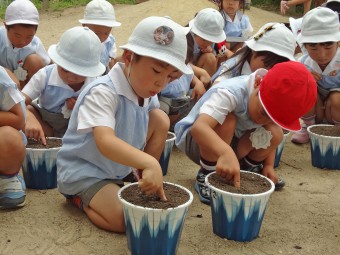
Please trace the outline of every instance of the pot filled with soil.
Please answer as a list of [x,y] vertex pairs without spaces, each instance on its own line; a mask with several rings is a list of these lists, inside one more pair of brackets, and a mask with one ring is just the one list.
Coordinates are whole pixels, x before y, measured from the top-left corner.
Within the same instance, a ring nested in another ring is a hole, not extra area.
[[57,154],[62,144],[62,139],[54,137],[46,137],[46,146],[37,141],[29,138],[26,147],[26,156],[23,163],[22,168],[25,183],[28,188],[35,189],[51,189],[57,187],[57,169],[56,162]]
[[156,196],[147,196],[141,192],[137,183],[131,183],[121,188],[118,193],[118,197],[122,203],[124,212],[126,230],[126,234],[128,242],[128,247],[132,255],[169,255],[176,254],[182,231],[185,218],[189,207],[193,200],[193,195],[189,190],[179,185],[166,182],[164,182],[164,190],[168,201],[162,201]]
[[325,124],[320,124],[316,125],[312,125],[307,128],[309,134],[310,140],[311,155],[312,165],[315,167],[323,169],[331,169],[340,170],[340,126],[329,125]]
[[176,137],[174,133],[170,132],[168,132],[167,139],[162,153],[159,162],[160,164],[162,169],[163,175],[164,176],[167,174],[168,166],[170,158],[170,157],[175,140]]
[[211,203],[210,202],[212,217],[213,233],[222,238],[226,238],[230,240],[245,242],[250,241],[258,237],[258,236],[266,210],[268,200],[275,187],[274,183],[266,177],[256,173],[241,170],[241,185],[239,189],[235,188],[232,184],[228,183],[214,172],[207,175],[205,181],[210,189]]
[[283,130],[283,140],[281,142],[278,146],[276,150],[276,152],[274,164],[274,168],[278,167],[279,165],[279,164],[284,147],[286,140],[290,132],[287,130]]

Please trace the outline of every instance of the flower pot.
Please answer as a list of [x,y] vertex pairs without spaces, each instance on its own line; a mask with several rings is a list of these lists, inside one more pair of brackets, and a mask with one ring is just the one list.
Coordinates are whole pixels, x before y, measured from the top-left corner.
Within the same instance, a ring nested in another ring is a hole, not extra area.
[[287,136],[288,138],[289,133],[288,131],[288,133],[284,133],[283,138],[283,139],[279,145],[278,146],[276,150],[274,166],[274,168],[276,168],[280,165],[279,164],[281,157],[284,147]]
[[[241,172],[253,175],[257,175],[266,180],[270,183],[270,189],[265,192],[257,194],[245,194],[233,193],[219,189],[209,183],[209,178],[213,173],[207,174],[205,181],[211,191],[210,193],[211,199],[210,207],[211,207],[213,231],[217,236],[231,240],[243,242],[251,241],[258,237],[269,198],[275,187],[274,183],[266,177],[252,172],[248,172],[241,170]],[[241,184],[242,186],[242,179]]]
[[165,182],[165,184],[175,185],[187,193],[189,198],[188,201],[181,205],[173,208],[163,209],[158,209],[139,206],[133,204],[129,202],[122,197],[122,192],[126,189],[133,185],[139,185],[136,183],[131,183],[121,188],[118,193],[118,196],[123,206],[125,220],[126,232],[128,243],[128,247],[132,255],[167,255],[176,254],[176,253],[181,235],[184,221],[189,207],[193,200],[193,194],[187,189],[178,185]]
[[332,125],[321,124],[319,125],[312,125],[307,128],[309,134],[310,140],[311,156],[312,166],[323,169],[329,169],[340,170],[340,137],[330,136],[319,134],[312,131],[313,127],[321,126],[325,127],[329,126],[330,128]]
[[[57,187],[57,169],[56,162],[57,154],[61,147],[57,147],[55,148],[26,148],[26,156],[23,163],[22,168],[25,183],[28,188],[35,189],[52,189]],[[62,139],[60,138],[51,137],[46,139],[48,144],[49,139]]]
[[168,132],[168,137],[165,144],[164,148],[159,161],[160,164],[162,169],[163,175],[164,177],[167,173],[168,167],[170,157],[175,140],[176,137],[174,133],[170,132]]

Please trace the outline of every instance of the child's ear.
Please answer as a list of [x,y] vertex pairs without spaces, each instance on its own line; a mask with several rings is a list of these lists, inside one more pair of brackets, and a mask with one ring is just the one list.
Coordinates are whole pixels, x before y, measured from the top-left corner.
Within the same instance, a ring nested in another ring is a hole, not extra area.
[[124,62],[127,66],[130,64],[132,57],[132,52],[128,50],[124,50],[123,54],[123,58]]

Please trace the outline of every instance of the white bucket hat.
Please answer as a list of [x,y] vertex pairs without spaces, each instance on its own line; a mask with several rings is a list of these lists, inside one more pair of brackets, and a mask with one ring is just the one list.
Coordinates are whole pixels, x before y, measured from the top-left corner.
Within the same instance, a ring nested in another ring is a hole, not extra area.
[[142,20],[142,21],[138,23],[128,40],[127,44],[119,47],[123,49],[129,50],[139,55],[150,57],[167,63],[178,69],[183,73],[188,74],[192,74],[192,70],[186,66],[185,62],[187,50],[187,42],[185,32],[182,26],[168,18],[164,17],[151,16]]
[[220,12],[212,8],[205,8],[197,13],[196,17],[189,22],[189,26],[192,32],[197,35],[206,40],[215,43],[219,43],[225,40],[226,36],[223,29],[224,25],[224,19]]
[[298,35],[302,32],[301,31],[302,18],[294,19],[296,18],[290,17],[289,18],[289,22],[291,30],[296,40],[297,40]]
[[6,25],[23,24],[38,25],[39,23],[39,14],[37,9],[33,3],[31,1],[27,0],[15,0],[6,8],[5,15],[5,21],[4,21]]
[[100,58],[102,47],[102,45],[97,35],[87,27],[76,27],[69,29],[63,33],[58,44],[55,44],[49,47],[48,53],[53,62],[65,69],[75,74],[86,77],[95,77],[103,74],[105,70],[105,66],[100,62]]
[[328,8],[324,7],[318,7],[313,9],[306,13],[302,19],[301,32],[298,37],[298,43],[315,43],[332,42],[336,42],[340,41],[339,21],[338,14],[332,10]]
[[295,50],[296,46],[296,41],[293,34],[284,24],[280,23],[267,23],[259,29],[259,31],[249,39],[244,42],[250,48],[255,51],[268,51],[276,54],[280,56],[288,58],[290,60],[295,60],[294,55]]
[[90,24],[103,26],[110,27],[116,27],[121,26],[121,23],[116,21],[114,8],[113,5],[105,0],[92,0],[87,4],[85,9],[84,18],[78,21],[82,24]]

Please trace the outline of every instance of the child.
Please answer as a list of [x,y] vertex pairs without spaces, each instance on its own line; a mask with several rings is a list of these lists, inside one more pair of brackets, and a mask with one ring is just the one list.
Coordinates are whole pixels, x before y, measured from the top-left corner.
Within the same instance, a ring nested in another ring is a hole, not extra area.
[[91,0],[87,5],[85,11],[84,18],[79,20],[82,25],[91,29],[99,38],[103,45],[103,49],[101,55],[101,61],[107,69],[107,71],[112,68],[116,61],[116,57],[117,51],[116,47],[115,38],[111,33],[112,27],[117,27],[121,26],[121,23],[116,21],[114,8],[111,3],[105,0]]
[[209,190],[204,182],[205,176],[213,170],[228,181],[233,181],[236,187],[240,187],[240,169],[260,173],[270,178],[276,185],[276,189],[281,189],[285,183],[279,181],[274,170],[275,149],[281,143],[283,136],[282,129],[293,130],[300,130],[299,118],[313,107],[316,99],[316,84],[311,74],[301,63],[293,61],[278,63],[268,71],[264,69],[259,69],[250,75],[237,77],[223,81],[209,89],[194,107],[188,116],[175,125],[176,144],[188,157],[201,166],[196,178],[195,187],[203,203],[210,203]]
[[[225,41],[225,35],[223,29],[223,18],[221,14],[216,10],[211,8],[205,8],[197,13],[194,19],[189,22],[189,26],[191,30],[187,37],[191,36],[194,40],[193,57],[191,64],[194,72],[197,77],[205,84],[209,82],[211,76],[216,72],[217,68],[218,61],[216,57],[216,54],[213,50],[214,46],[213,43],[217,43]],[[207,73],[209,77],[205,80],[201,79],[202,74]]]
[[[248,16],[244,14],[245,0],[220,0],[219,10],[224,18],[224,31],[226,35],[226,40],[229,44],[228,48],[233,52],[235,52],[243,46],[244,41],[248,39],[253,31],[253,28],[251,24]],[[242,14],[241,9],[244,9]]]
[[318,7],[308,12],[303,18],[301,26],[301,32],[299,36],[298,41],[303,44],[308,53],[298,60],[305,65],[311,72],[317,82],[318,88],[318,99],[312,110],[302,117],[303,124],[301,130],[292,135],[292,142],[300,144],[309,142],[309,135],[307,131],[307,127],[316,123],[324,122],[335,125],[340,125],[340,68],[339,64],[340,60],[340,56],[339,43],[340,39],[339,22],[337,13],[328,8],[322,7]]
[[[89,28],[83,27],[74,27],[63,33],[58,44],[50,46],[48,53],[55,64],[50,65],[38,71],[24,88],[22,92],[26,99],[27,110],[27,121],[25,131],[27,137],[41,140],[43,144],[46,144],[45,136],[50,137],[62,137],[66,131],[68,125],[70,113],[73,108],[78,96],[85,86],[91,82],[105,71],[105,67],[100,61],[100,54],[102,46],[97,36]],[[38,98],[40,102],[31,101]]]
[[137,169],[140,176],[139,186],[146,195],[157,193],[161,200],[166,200],[162,185],[163,179],[161,167],[158,161],[163,149],[169,127],[169,120],[166,114],[160,110],[157,95],[167,84],[171,80],[181,72],[189,75],[192,71],[185,65],[185,60],[187,48],[184,28],[168,18],[152,16],[143,20],[135,27],[126,45],[122,46],[124,63],[118,63],[110,70],[108,74],[99,78],[81,92],[73,111],[68,129],[63,139],[63,144],[57,158],[58,174],[58,190],[67,197],[68,201],[72,202],[84,211],[93,224],[103,229],[116,232],[125,232],[125,227],[122,206],[118,199],[117,192],[123,184],[124,179]]
[[284,24],[278,23],[267,23],[259,29],[259,31],[251,38],[245,41],[245,46],[236,53],[232,57],[222,64],[218,71],[213,76],[211,81],[215,84],[226,79],[242,75],[248,75],[260,68],[269,69],[277,63],[294,60],[294,54],[296,42],[292,33]]
[[39,15],[38,11],[32,2],[28,0],[15,0],[6,8],[4,24],[0,29],[0,65],[6,68],[10,71],[13,72],[17,80],[18,85],[22,88],[39,69],[50,63],[50,60],[40,39],[35,36],[38,27],[39,19]]
[[25,149],[26,139],[22,131],[24,129],[25,121],[25,108],[24,99],[16,85],[8,75],[4,68],[0,67],[0,150],[0,208],[3,209],[19,207],[23,206],[25,202],[25,184],[21,176],[18,174],[25,156]]

